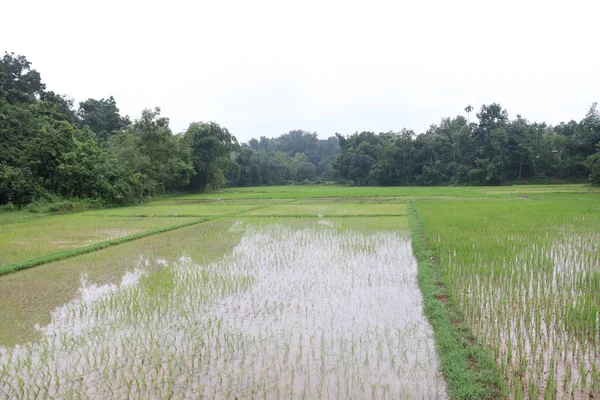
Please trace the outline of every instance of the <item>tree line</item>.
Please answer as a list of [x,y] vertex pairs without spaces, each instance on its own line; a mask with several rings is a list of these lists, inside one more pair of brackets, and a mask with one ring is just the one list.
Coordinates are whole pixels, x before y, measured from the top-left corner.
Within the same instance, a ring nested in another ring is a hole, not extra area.
[[210,186],[219,187],[226,183],[225,175],[230,163],[230,153],[238,147],[237,139],[225,128],[215,123],[193,122],[182,134],[174,134],[169,126],[169,119],[161,115],[160,108],[143,110],[140,117],[134,120],[121,116],[114,97],[99,100],[89,99],[75,107],[73,100],[46,89],[39,74],[24,56],[6,52],[0,62],[0,204],[22,205],[41,198],[65,198],[98,199],[107,204],[127,204],[140,201],[146,196],[179,191],[202,191]]
[[[590,179],[593,183],[600,184],[600,116],[595,102],[581,121],[572,121],[552,126],[545,123],[531,122],[518,114],[515,119],[509,119],[508,112],[497,103],[483,105],[477,114],[478,123],[470,122],[462,116],[442,119],[441,123],[432,125],[424,133],[417,135],[411,130],[384,133],[362,132],[345,137],[337,134],[343,153],[335,160],[334,167],[340,177],[347,179],[358,185],[443,185],[456,184],[497,185],[512,182],[540,182],[561,181],[582,182]],[[469,105],[465,110],[469,113],[474,109]]]
[[[416,185],[497,185],[515,182],[591,182],[600,185],[600,115],[595,102],[581,121],[572,121],[552,126],[545,123],[531,122],[520,115],[511,120],[507,111],[497,103],[483,105],[477,113],[478,123],[470,122],[462,116],[442,119],[439,124],[433,124],[422,135],[406,129],[396,132],[379,133],[364,131],[345,136],[339,134],[324,140],[318,139],[317,134],[301,131],[292,131],[277,138],[252,139],[237,152],[235,160],[238,176],[228,180],[231,185],[244,186],[280,184],[291,182],[337,181],[360,185],[397,186]],[[465,108],[469,117],[474,108],[470,105]]]
[[107,204],[131,204],[151,195],[187,191],[196,192],[228,186],[248,186],[329,181],[346,182],[356,185],[440,185],[458,184],[498,185],[511,182],[584,181],[600,184],[600,115],[594,103],[582,120],[551,126],[545,123],[531,122],[519,115],[511,121],[506,110],[498,104],[483,105],[476,115],[479,122],[470,122],[471,105],[464,109],[469,117],[444,118],[421,134],[405,129],[398,132],[358,132],[348,136],[337,135],[321,140],[316,133],[294,130],[275,138],[260,137],[241,144],[227,129],[213,122],[193,122],[184,132],[174,133],[159,108],[143,110],[140,117],[134,120],[121,115],[115,99],[88,99],[76,105],[72,99],[46,89],[40,75],[24,56],[6,52],[0,62],[0,204],[23,205],[42,198],[65,198],[98,199]]

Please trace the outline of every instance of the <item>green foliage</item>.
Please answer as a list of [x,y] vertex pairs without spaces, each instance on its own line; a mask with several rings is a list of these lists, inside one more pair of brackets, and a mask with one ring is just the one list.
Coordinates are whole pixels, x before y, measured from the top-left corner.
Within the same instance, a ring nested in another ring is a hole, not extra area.
[[4,100],[11,104],[27,102],[34,100],[36,95],[40,95],[44,91],[45,86],[41,81],[41,76],[37,71],[31,68],[31,64],[24,56],[6,52],[0,62],[0,101]]
[[29,202],[35,197],[36,191],[34,179],[30,169],[14,167],[4,164],[0,164],[0,204],[24,204]]
[[[73,109],[73,100],[46,90],[38,72],[33,69],[25,57],[6,53],[0,63],[0,166],[0,204],[24,205],[36,200],[43,202],[56,197],[94,199],[107,204],[128,204],[156,194],[177,192],[187,188],[196,173],[191,155],[204,151],[217,154],[204,159],[203,170],[209,177],[208,183],[215,187],[225,184],[225,174],[237,166],[223,161],[232,149],[228,146],[205,149],[214,132],[193,148],[185,138],[173,134],[169,127],[169,120],[161,116],[159,108],[143,111],[141,117],[132,124],[128,117],[121,117],[115,99],[111,97],[99,100],[89,99],[80,103],[76,113]],[[235,139],[223,128],[218,128],[227,135],[224,140],[235,143]]]
[[79,104],[79,108],[77,112],[78,124],[81,128],[87,126],[97,135],[98,139],[105,141],[112,135],[130,125],[129,117],[121,117],[115,99],[111,96],[107,99],[96,100],[94,99],[89,99]]
[[[582,181],[589,177],[594,182],[598,181],[596,146],[600,141],[600,118],[595,102],[580,123],[573,121],[550,127],[543,123],[532,123],[518,115],[512,122],[500,104],[483,105],[477,115],[479,123],[469,123],[464,117],[446,118],[420,135],[405,129],[398,132],[358,132],[347,137],[337,134],[326,139],[319,139],[316,133],[294,130],[275,138],[260,137],[240,146],[234,136],[225,128],[213,122],[195,122],[181,135],[173,134],[169,126],[169,119],[161,115],[159,108],[143,110],[141,116],[132,123],[128,117],[121,116],[115,99],[86,99],[75,112],[72,99],[47,90],[38,73],[24,56],[5,53],[0,62],[0,205],[10,203],[20,206],[41,198],[53,197],[98,199],[106,204],[132,204],[150,196],[187,190],[197,192],[229,186],[249,186],[338,181],[363,186],[452,185],[467,184],[498,185],[513,182]],[[464,110],[470,115],[474,108],[469,106]]]
[[[551,128],[544,123],[531,123],[519,115],[511,122],[507,112],[498,104],[494,103],[490,105],[483,105],[477,115],[479,123],[469,123],[461,116],[443,119],[439,125],[432,125],[425,133],[418,135],[411,131],[378,133],[368,132],[356,133],[347,137],[337,136],[343,151],[332,164],[338,177],[351,181],[356,185],[437,185],[460,184],[498,185],[510,182],[556,180],[583,181],[590,173],[590,161],[586,161],[596,143],[600,142],[600,117],[594,103],[580,124],[574,121]],[[467,107],[464,111],[471,112],[473,108]]]
[[448,385],[448,390],[451,398],[460,399],[495,399],[500,397],[500,393],[493,356],[489,350],[476,341],[472,332],[468,325],[458,303],[450,296],[440,267],[430,246],[427,233],[419,215],[414,205],[410,204],[408,217],[412,235],[412,247],[418,263],[418,273],[419,285],[423,295],[424,311],[433,327],[436,346],[440,359],[441,369]]
[[195,122],[191,123],[184,135],[184,139],[191,149],[191,157],[194,173],[190,180],[189,187],[193,190],[200,191],[204,191],[207,187],[218,188],[225,184],[225,178],[223,169],[221,167],[224,163],[223,159],[229,157],[230,153],[238,147],[237,139],[225,128],[213,122]]
[[[599,197],[590,190],[580,194],[551,193],[560,187],[539,188],[540,192],[501,200],[486,199],[469,201],[418,201],[416,207],[423,222],[435,262],[448,296],[459,308],[478,341],[493,353],[504,398],[519,398],[520,391],[547,389],[546,398],[557,398],[557,388],[546,384],[552,380],[563,381],[569,393],[595,394],[599,377],[580,378],[588,374],[586,367],[580,375],[577,367],[597,364],[598,333],[600,329],[598,317],[598,279],[600,208]],[[554,363],[557,369],[547,368]]]
[[9,202],[9,203],[2,205],[0,205],[0,213],[8,212],[12,212],[20,210],[19,209],[19,207]]
[[181,137],[173,135],[169,127],[169,118],[160,117],[160,109],[156,108],[152,110],[144,110],[140,119],[136,120],[129,129],[123,133],[121,145],[125,148],[129,146],[118,162],[128,164],[128,176],[134,176],[133,186],[141,189],[140,196],[182,190],[189,182],[194,173],[193,165],[191,161],[191,150]]
[[43,197],[45,198],[40,198],[26,206],[25,209],[31,212],[36,213],[46,214],[50,213],[57,214],[74,213],[103,207],[104,205],[100,200],[87,198],[72,198],[66,199],[58,197]]
[[336,173],[332,165],[340,151],[337,137],[333,137],[323,140],[318,139],[316,133],[311,133],[300,130],[295,130],[275,138],[260,137],[260,140],[252,139],[235,154],[235,162],[238,166],[239,174],[228,176],[229,185],[234,186],[279,185],[295,182],[300,183],[313,182],[320,178],[330,180],[334,178]]
[[592,184],[600,185],[600,143],[596,146],[598,147],[598,151],[587,159],[588,167],[590,171],[590,176],[589,178]]

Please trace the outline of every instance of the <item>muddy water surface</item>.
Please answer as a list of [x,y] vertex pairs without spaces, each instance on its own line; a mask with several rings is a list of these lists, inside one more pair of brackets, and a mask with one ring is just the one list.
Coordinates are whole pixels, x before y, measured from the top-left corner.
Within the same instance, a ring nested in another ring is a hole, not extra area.
[[157,397],[194,398],[445,398],[445,387],[438,368],[431,328],[423,316],[422,299],[416,280],[416,263],[412,255],[409,236],[401,232],[382,232],[370,234],[336,228],[334,224],[321,221],[310,227],[294,228],[286,224],[256,225],[239,222],[230,227],[230,233],[242,235],[238,244],[229,254],[211,263],[202,263],[188,256],[164,260],[168,267],[151,274],[141,268],[128,272],[120,282],[109,285],[82,287],[79,296],[55,309],[49,323],[39,327],[42,337],[26,344],[0,348],[0,394],[16,398],[87,396],[92,398]]

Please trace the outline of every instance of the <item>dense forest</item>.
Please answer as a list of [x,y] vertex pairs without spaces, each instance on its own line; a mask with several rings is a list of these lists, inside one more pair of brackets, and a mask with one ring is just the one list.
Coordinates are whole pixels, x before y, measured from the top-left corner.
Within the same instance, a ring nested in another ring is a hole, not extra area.
[[327,139],[319,139],[316,133],[295,130],[275,138],[261,137],[242,144],[225,128],[213,122],[193,122],[184,132],[174,133],[159,108],[145,109],[136,120],[121,115],[115,99],[88,99],[76,105],[69,97],[47,90],[39,74],[24,56],[6,52],[0,62],[0,205],[22,205],[42,199],[49,201],[64,198],[95,199],[106,204],[129,204],[155,194],[214,189],[225,186],[246,186],[314,182],[346,182],[358,185],[495,185],[517,182],[584,181],[600,184],[600,115],[594,103],[583,119],[552,126],[545,123],[531,122],[519,115],[510,119],[507,111],[498,104],[483,105],[476,115],[478,122],[469,122],[473,108],[465,107],[466,117],[447,118],[420,134],[404,129],[398,132],[358,132],[348,136],[337,134]]
[[140,117],[134,120],[121,116],[114,98],[85,100],[76,107],[71,99],[47,90],[39,74],[25,57],[6,53],[0,63],[0,204],[22,205],[38,199],[74,198],[97,199],[107,204],[126,204],[138,201],[149,195],[187,190],[202,191],[209,186],[218,187],[226,183],[225,173],[232,163],[230,155],[238,146],[236,139],[224,128],[214,123],[192,122],[186,131],[175,135],[169,127],[169,119],[162,116],[159,108],[143,110]]
[[[477,114],[478,123],[469,123],[467,119],[461,116],[443,119],[439,125],[432,125],[425,133],[417,135],[409,130],[376,134],[372,132],[357,133],[348,137],[338,136],[342,150],[341,156],[336,159],[334,168],[340,176],[359,185],[433,185],[466,184],[495,185],[512,182],[585,181],[589,178],[595,183],[600,183],[599,167],[600,147],[600,115],[594,103],[580,122],[572,121],[553,126],[543,123],[531,122],[519,115],[510,120],[507,111],[497,104],[483,105]],[[469,114],[473,107],[467,106],[466,110]]]

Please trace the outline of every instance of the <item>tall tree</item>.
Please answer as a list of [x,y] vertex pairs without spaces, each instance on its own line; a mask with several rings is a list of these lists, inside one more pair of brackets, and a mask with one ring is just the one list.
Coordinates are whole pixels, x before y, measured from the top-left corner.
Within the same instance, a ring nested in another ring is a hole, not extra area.
[[31,64],[25,56],[6,52],[0,61],[0,101],[5,100],[11,104],[29,102],[33,101],[43,93],[46,86],[42,83],[40,74],[36,70],[31,68]]
[[225,182],[224,173],[223,169],[219,167],[218,160],[224,157],[229,157],[230,153],[239,147],[237,140],[227,129],[213,122],[195,122],[190,124],[184,135],[186,141],[191,148],[192,156],[192,161],[195,172],[195,176],[191,179],[189,187],[193,190],[204,191],[208,186],[215,187],[221,187]]
[[81,127],[87,126],[97,135],[100,140],[106,142],[111,135],[129,126],[131,122],[128,116],[122,117],[119,112],[119,109],[113,96],[111,96],[107,99],[96,100],[91,98],[79,103],[79,108],[77,112],[78,124]]
[[590,169],[590,174],[589,178],[592,184],[600,185],[600,142],[597,146],[597,152],[593,155],[589,156],[587,160],[589,171]]
[[469,105],[464,109],[465,111],[466,113],[467,111],[468,117],[468,121],[466,122],[470,123],[470,112],[474,111],[473,110],[473,107],[470,105]]

